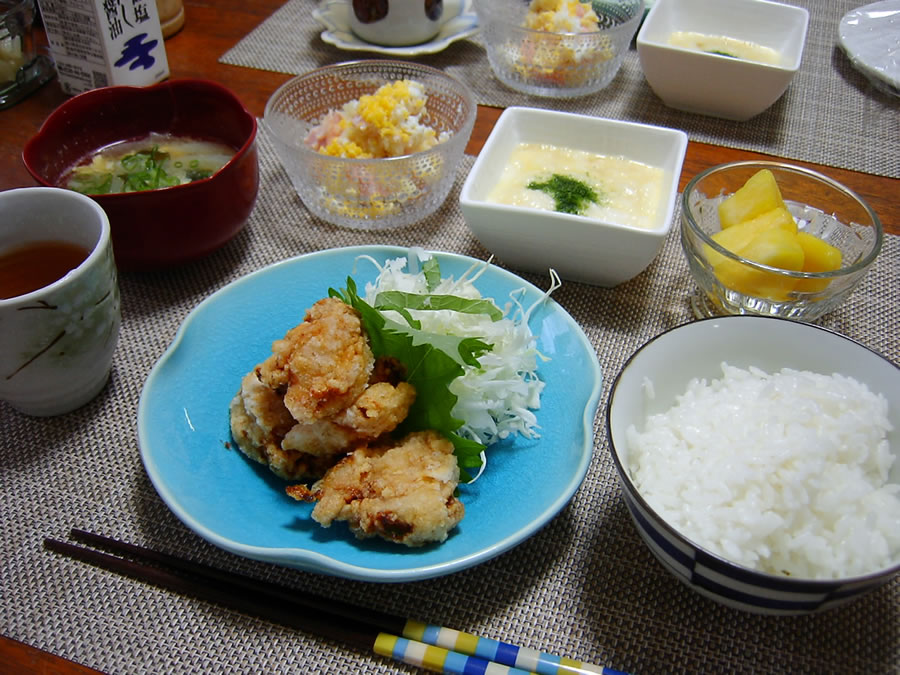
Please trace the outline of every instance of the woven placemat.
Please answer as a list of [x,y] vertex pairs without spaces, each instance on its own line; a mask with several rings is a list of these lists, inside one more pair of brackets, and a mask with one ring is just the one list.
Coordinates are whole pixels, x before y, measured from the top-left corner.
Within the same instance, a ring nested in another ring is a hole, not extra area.
[[[577,99],[557,100],[528,96],[509,89],[493,76],[479,36],[457,42],[438,54],[415,57],[417,61],[445,70],[469,84],[480,104],[507,108],[514,105],[548,108],[682,129],[694,140],[900,179],[900,100],[878,90],[853,67],[836,40],[840,17],[859,4],[859,0],[792,0],[791,4],[807,7],[811,15],[802,65],[785,95],[765,112],[743,123],[677,111],[666,107],[645,82],[636,50],[631,48],[618,75],[608,87],[597,94]],[[322,26],[311,16],[317,0],[290,0],[219,59],[222,63],[295,74],[340,61],[380,57],[367,52],[341,50],[320,40]]]
[[[98,398],[79,411],[52,419],[27,418],[0,403],[0,633],[109,673],[365,673],[414,672],[395,663],[201,602],[142,585],[44,551],[42,536],[65,538],[70,527],[77,526],[331,597],[637,673],[758,672],[776,671],[889,673],[900,663],[900,579],[850,605],[814,617],[768,618],[721,607],[682,586],[658,564],[636,533],[621,499],[600,415],[596,419],[594,456],[585,481],[569,505],[536,535],[496,559],[457,574],[420,582],[388,585],[341,580],[244,559],[215,548],[185,528],[158,498],[142,466],[136,442],[136,410],[144,380],[190,310],[208,295],[238,277],[291,256],[332,247],[369,244],[415,245],[485,258],[487,253],[468,232],[458,207],[458,190],[474,159],[466,156],[454,191],[436,215],[413,227],[380,233],[340,230],[313,218],[295,195],[263,130],[260,139],[262,185],[258,202],[246,229],[223,249],[196,263],[172,270],[120,276],[124,321],[110,383]],[[674,234],[656,261],[639,277],[613,290],[568,282],[552,296],[582,325],[600,358],[605,380],[601,412],[612,380],[626,358],[649,337],[690,319],[687,298],[694,288]],[[900,362],[900,287],[897,283],[900,237],[888,237],[880,260],[847,302],[823,322]],[[546,288],[546,278],[532,277],[528,280]]]

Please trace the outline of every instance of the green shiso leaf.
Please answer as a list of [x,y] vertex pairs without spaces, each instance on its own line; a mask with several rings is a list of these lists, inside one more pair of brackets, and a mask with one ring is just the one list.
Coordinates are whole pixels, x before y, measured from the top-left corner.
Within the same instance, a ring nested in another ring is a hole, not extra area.
[[422,267],[422,271],[426,281],[426,286],[428,291],[431,292],[440,284],[441,280],[440,266],[436,258],[432,257],[425,260]]
[[463,365],[479,366],[478,358],[493,346],[475,338],[462,338],[450,335],[438,335],[422,331],[405,309],[401,314],[406,318],[409,326],[389,319],[359,296],[354,280],[348,276],[346,290],[329,289],[329,296],[339,298],[357,310],[369,338],[370,346],[375,357],[387,356],[396,359],[405,366],[407,373],[406,380],[416,388],[417,395],[407,417],[396,431],[401,434],[432,429],[441,433],[453,443],[462,480],[466,481],[472,478],[466,469],[481,466],[480,453],[485,449],[485,445],[461,437],[455,433],[463,421],[453,417],[452,411],[458,397],[449,390],[449,384],[456,378],[464,374]]
[[483,464],[481,454],[485,448],[484,445],[473,440],[464,438],[454,433],[450,432],[446,434],[448,438],[454,444],[454,453],[457,459],[458,466],[460,467],[461,478],[465,481],[471,480],[471,476],[466,469],[477,469]]
[[428,310],[451,310],[462,313],[475,314],[485,314],[493,321],[497,321],[503,318],[503,313],[492,301],[483,299],[469,299],[452,295],[434,294],[418,294],[399,291],[386,291],[378,294],[375,299],[375,308],[381,310],[392,309],[396,311],[403,309]]

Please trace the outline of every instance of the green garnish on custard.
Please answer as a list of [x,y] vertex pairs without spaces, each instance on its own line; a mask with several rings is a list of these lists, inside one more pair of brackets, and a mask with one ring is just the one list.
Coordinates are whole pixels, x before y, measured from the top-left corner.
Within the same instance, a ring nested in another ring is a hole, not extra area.
[[542,191],[550,195],[555,201],[554,211],[577,215],[581,215],[589,203],[600,204],[600,196],[591,186],[580,180],[561,174],[554,174],[547,180],[542,182],[536,181],[530,182],[525,186],[529,189]]

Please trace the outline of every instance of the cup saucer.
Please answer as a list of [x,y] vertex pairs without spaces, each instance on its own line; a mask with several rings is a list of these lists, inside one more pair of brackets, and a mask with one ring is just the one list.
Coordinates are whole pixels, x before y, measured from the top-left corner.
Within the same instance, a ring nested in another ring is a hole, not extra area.
[[313,17],[325,27],[320,37],[323,41],[340,49],[351,51],[366,51],[393,56],[414,56],[440,52],[452,43],[475,34],[479,29],[477,17],[471,7],[471,0],[448,0],[445,4],[445,14],[448,18],[442,25],[437,35],[429,41],[420,44],[405,46],[385,46],[367,42],[356,36],[350,29],[349,13],[351,9],[350,0],[324,0],[313,12]]

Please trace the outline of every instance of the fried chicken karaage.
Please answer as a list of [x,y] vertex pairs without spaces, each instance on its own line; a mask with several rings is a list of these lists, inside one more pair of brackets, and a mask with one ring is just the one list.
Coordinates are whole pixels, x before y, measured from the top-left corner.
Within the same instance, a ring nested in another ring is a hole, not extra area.
[[454,495],[459,479],[459,471],[452,443],[436,432],[413,432],[400,441],[387,441],[368,447],[360,447],[344,458],[310,489],[303,485],[291,486],[285,491],[297,500],[317,502],[311,517],[326,528],[335,521],[346,521],[354,534],[361,539],[376,536],[412,547],[443,541],[464,516],[464,506]]
[[232,400],[230,406],[230,422],[232,435],[240,450],[251,459],[268,466],[276,474],[287,479],[297,479],[307,476],[322,476],[337,458],[308,453],[296,448],[283,448],[283,438],[297,424],[277,393],[260,382],[255,372],[250,372],[242,378],[241,389]]
[[390,436],[407,416],[416,398],[416,389],[406,381],[404,365],[390,358],[374,358],[357,312],[338,299],[326,298],[314,304],[307,312],[304,321],[272,344],[272,354],[242,378],[240,388],[230,403],[231,432],[238,447],[248,458],[268,466],[276,475],[289,480],[317,480],[311,489],[305,485],[288,486],[286,492],[297,500],[317,502],[311,517],[326,528],[335,520],[346,520],[358,538],[377,536],[413,547],[443,541],[463,517],[465,507],[453,496],[460,478],[452,443],[436,432],[415,432],[398,441]]
[[356,312],[341,300],[334,298],[325,298],[314,304],[307,312],[303,322],[289,331],[284,338],[273,343],[272,355],[256,368],[260,382],[284,394],[284,404],[297,422],[310,422],[328,417],[347,407],[361,395],[368,382],[374,366],[374,358]]

